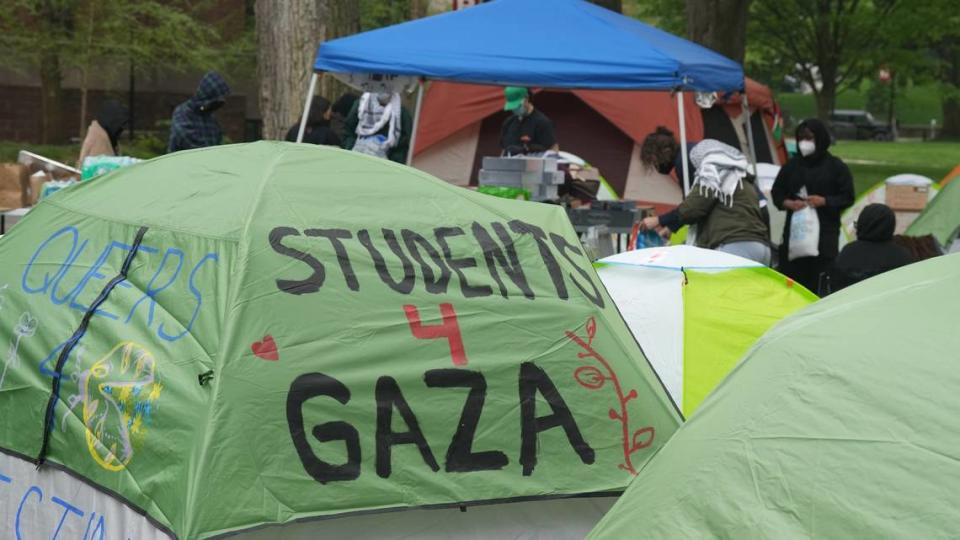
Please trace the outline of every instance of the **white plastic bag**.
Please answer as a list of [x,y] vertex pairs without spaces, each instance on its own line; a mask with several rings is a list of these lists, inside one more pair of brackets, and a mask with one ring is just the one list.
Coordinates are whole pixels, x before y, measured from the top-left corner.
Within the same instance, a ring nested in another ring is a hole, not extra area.
[[352,149],[353,151],[364,154],[386,159],[389,149],[386,144],[386,137],[380,134],[366,137],[362,136],[358,137]]
[[[808,206],[801,210],[793,212],[791,216],[788,259],[792,261],[803,257],[815,257],[819,255],[819,247],[820,226],[817,211]],[[799,193],[800,198],[806,199],[807,195],[805,186]]]

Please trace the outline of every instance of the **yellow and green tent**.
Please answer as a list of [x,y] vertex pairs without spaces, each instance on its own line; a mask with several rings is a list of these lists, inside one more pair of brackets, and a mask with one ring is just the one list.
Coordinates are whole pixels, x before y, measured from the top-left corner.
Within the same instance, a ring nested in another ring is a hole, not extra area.
[[790,279],[767,267],[746,259],[717,251],[682,245],[623,252],[594,263],[603,282],[638,342],[677,405],[688,417],[763,333],[784,317],[816,300],[816,296]]

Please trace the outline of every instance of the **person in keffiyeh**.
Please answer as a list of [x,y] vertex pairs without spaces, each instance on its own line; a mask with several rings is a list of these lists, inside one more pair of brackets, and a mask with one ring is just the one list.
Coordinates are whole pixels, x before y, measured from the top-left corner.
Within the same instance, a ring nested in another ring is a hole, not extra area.
[[376,93],[366,92],[359,98],[346,119],[343,147],[347,149],[392,160],[401,163],[406,163],[412,124],[409,114],[403,107],[398,93]]
[[222,76],[214,71],[206,73],[202,78],[195,94],[191,98],[177,106],[173,113],[170,136],[168,144],[168,153],[183,150],[220,145],[223,139],[222,130],[213,113],[225,104],[226,99],[230,93],[230,88]]
[[771,264],[771,252],[768,240],[769,235],[767,223],[763,216],[754,177],[748,173],[748,162],[740,151],[717,140],[707,139],[694,146],[690,153],[691,165],[696,172],[691,192],[677,208],[663,215],[645,218],[640,226],[645,229],[657,229],[663,227],[675,232],[683,225],[695,226],[695,244],[699,247],[727,252],[767,265]]

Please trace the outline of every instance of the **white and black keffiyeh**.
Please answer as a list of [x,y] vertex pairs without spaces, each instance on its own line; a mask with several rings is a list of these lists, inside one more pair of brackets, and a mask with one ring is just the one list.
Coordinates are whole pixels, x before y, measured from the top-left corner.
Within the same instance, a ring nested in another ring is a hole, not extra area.
[[400,139],[401,123],[401,102],[399,93],[393,93],[389,102],[385,105],[381,105],[375,93],[365,93],[361,96],[358,108],[358,122],[356,130],[358,137],[369,137],[377,134],[384,126],[388,125],[387,139],[383,146],[388,149],[396,146]]
[[710,195],[718,199],[727,206],[732,206],[734,193],[742,187],[742,180],[748,173],[748,163],[744,155],[737,149],[720,141],[711,139],[705,139],[693,147],[690,153],[690,160],[696,172],[694,187],[699,187],[701,194]]

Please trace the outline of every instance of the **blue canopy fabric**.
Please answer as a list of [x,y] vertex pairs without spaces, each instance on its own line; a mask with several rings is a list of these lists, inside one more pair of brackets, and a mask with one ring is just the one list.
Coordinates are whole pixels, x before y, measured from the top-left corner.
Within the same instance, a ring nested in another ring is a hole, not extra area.
[[463,10],[446,13],[326,42],[320,45],[314,67],[319,72],[403,75],[469,83],[581,89],[735,91],[744,89],[743,69],[736,62],[703,47],[633,19],[580,0],[497,0]]

